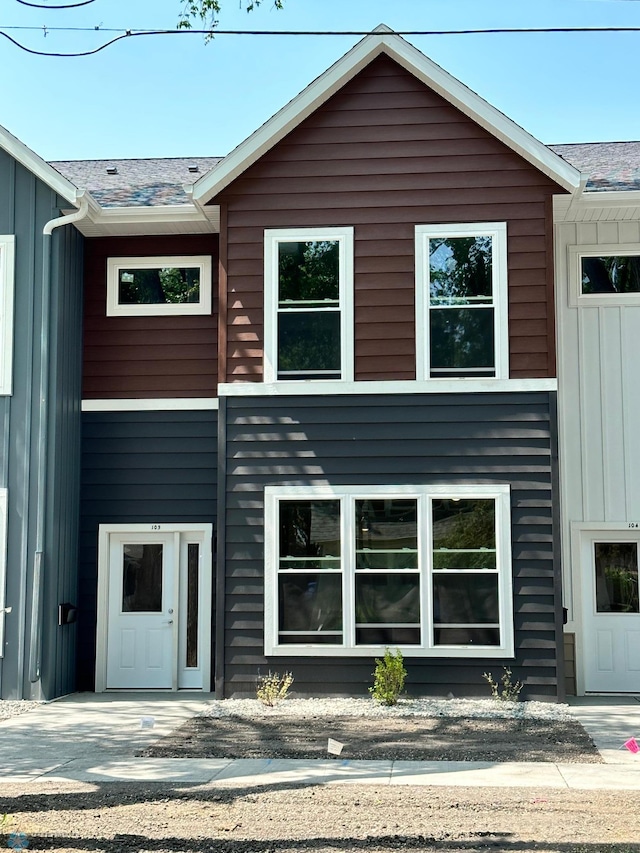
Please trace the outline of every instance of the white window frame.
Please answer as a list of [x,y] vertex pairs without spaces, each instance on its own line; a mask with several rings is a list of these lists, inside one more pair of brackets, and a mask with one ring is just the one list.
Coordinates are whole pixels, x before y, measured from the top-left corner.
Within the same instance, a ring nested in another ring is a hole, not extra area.
[[627,257],[640,255],[640,244],[636,243],[624,244],[617,244],[604,244],[574,245],[568,246],[569,282],[569,306],[574,307],[624,307],[640,306],[640,293],[606,293],[582,294],[582,257]]
[[[264,643],[266,656],[363,657],[379,655],[383,647],[379,645],[355,645],[355,557],[354,504],[358,499],[416,499],[418,507],[418,560],[421,594],[421,643],[417,645],[398,646],[406,657],[461,658],[514,658],[513,590],[512,577],[510,487],[506,485],[470,485],[380,486],[265,486],[265,560]],[[466,499],[494,499],[496,510],[496,558],[498,581],[501,646],[460,645],[435,645],[430,641],[433,634],[433,614],[431,605],[432,561],[431,501],[443,497]],[[278,592],[279,504],[281,500],[312,500],[316,499],[338,499],[341,503],[341,568],[343,580],[343,644],[330,646],[322,644],[278,644]]]
[[4,655],[4,647],[5,621],[7,612],[11,609],[6,607],[6,577],[7,555],[7,537],[8,515],[8,490],[5,488],[0,488],[0,660]]
[[14,305],[15,275],[15,235],[0,235],[0,388],[0,395],[8,396],[12,394]]
[[[265,229],[264,237],[264,382],[317,382],[330,381],[348,382],[354,379],[354,329],[353,322],[354,280],[354,228],[350,226],[332,227]],[[278,293],[279,289],[278,244],[282,242],[326,241],[339,242],[339,299],[341,350],[341,379],[294,380],[291,376],[278,381]]]
[[[212,267],[211,256],[164,256],[142,257],[112,257],[107,260],[107,291],[106,310],[107,316],[180,316],[207,315],[211,313],[212,301]],[[119,302],[119,274],[122,269],[161,269],[163,268],[184,268],[200,270],[200,297],[198,302],[188,303],[134,304],[123,304]]]
[[492,288],[494,320],[495,374],[491,379],[509,379],[508,286],[507,247],[507,222],[483,222],[429,225],[416,225],[415,230],[415,265],[416,317],[416,375],[418,380],[473,382],[474,376],[458,377],[444,375],[435,377],[430,376],[430,290],[429,239],[434,238],[448,238],[490,236],[492,240]]

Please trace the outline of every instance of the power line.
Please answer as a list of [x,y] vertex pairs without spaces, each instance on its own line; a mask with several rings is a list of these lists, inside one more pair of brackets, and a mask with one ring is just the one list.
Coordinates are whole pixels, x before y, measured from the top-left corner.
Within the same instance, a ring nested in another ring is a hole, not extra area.
[[[294,30],[230,30],[208,29],[179,29],[165,30],[143,29],[104,29],[100,26],[92,27],[48,27],[6,26],[0,28],[0,34],[21,50],[33,55],[58,58],[75,58],[93,55],[124,39],[145,36],[182,35],[186,34],[212,36],[230,35],[243,36],[364,36],[371,35],[373,31],[339,30],[329,31]],[[5,30],[26,30],[43,32],[45,36],[50,32],[119,32],[119,35],[90,50],[78,52],[62,53],[35,50],[24,45],[8,34]],[[640,32],[640,26],[598,26],[582,27],[494,28],[446,30],[426,30],[394,31],[388,34],[403,36],[445,36],[468,35],[507,34],[621,33]]]
[[95,2],[95,0],[80,0],[76,3],[61,5],[49,5],[30,2],[26,0],[16,0],[19,4],[34,8],[52,10],[77,8]]

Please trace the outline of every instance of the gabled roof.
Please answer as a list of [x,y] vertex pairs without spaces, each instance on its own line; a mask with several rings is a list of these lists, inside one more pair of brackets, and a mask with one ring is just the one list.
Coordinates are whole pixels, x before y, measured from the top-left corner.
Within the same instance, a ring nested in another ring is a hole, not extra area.
[[435,63],[385,25],[380,25],[312,83],[193,185],[193,199],[200,204],[206,204],[292,130],[317,109],[381,53],[387,55],[550,178],[569,191],[577,189],[580,184],[580,173],[573,167],[490,104]]
[[3,127],[0,125],[0,147],[33,174],[63,198],[75,205],[79,192],[77,186],[46,162]]
[[114,159],[63,161],[52,162],[51,165],[76,185],[87,189],[102,208],[142,207],[191,204],[191,200],[184,191],[184,184],[194,180],[205,174],[223,158],[217,157],[183,157],[177,158]]
[[636,141],[608,142],[565,144],[548,146],[555,152],[584,173],[590,175],[585,191],[599,193],[608,191],[621,192],[640,190],[640,142]]

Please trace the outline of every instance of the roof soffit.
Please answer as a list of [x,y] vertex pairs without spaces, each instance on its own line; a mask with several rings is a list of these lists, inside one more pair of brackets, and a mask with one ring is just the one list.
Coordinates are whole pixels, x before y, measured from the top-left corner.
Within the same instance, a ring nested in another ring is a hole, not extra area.
[[571,192],[580,187],[580,172],[474,92],[385,25],[380,25],[374,32],[363,39],[193,185],[193,198],[197,203],[206,204],[324,103],[379,55],[386,54],[422,82],[565,189]]

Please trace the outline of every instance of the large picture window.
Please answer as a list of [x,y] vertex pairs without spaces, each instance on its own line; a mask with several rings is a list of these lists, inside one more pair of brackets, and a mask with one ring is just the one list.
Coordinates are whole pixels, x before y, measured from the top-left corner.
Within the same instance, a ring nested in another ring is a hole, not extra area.
[[211,269],[211,258],[207,256],[191,256],[173,257],[145,257],[109,258],[107,264],[107,316],[118,316],[202,315],[211,313],[212,298]]
[[352,326],[353,256],[353,228],[347,228],[269,230],[265,232],[265,351],[264,380],[349,380],[353,378],[353,331]]
[[507,279],[506,244],[506,223],[416,226],[416,273],[417,371],[419,379],[468,377],[485,378],[508,378]]
[[265,646],[267,654],[365,654],[391,645],[410,655],[498,657],[513,655],[511,584],[509,488],[480,486],[428,487],[323,488],[267,487],[265,491]]
[[14,267],[15,239],[13,235],[0,235],[0,395],[8,395],[12,394],[13,335],[14,309]]

